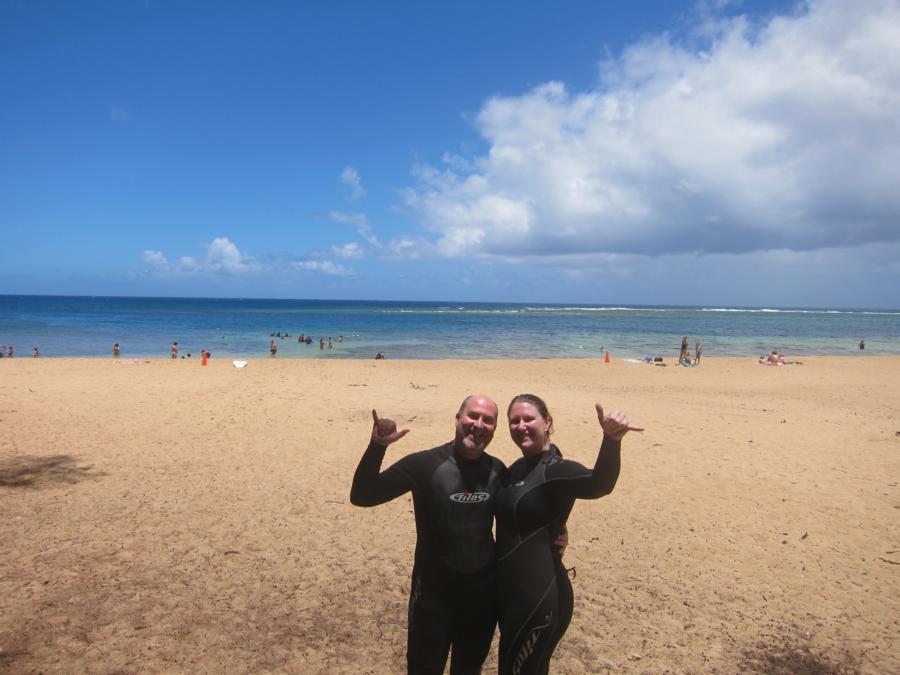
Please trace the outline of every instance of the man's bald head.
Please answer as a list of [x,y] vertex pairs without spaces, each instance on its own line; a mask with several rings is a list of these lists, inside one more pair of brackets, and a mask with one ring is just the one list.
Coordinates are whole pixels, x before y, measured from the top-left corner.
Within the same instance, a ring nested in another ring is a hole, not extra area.
[[476,459],[481,455],[492,440],[496,427],[498,415],[498,408],[495,402],[489,397],[478,394],[473,394],[464,399],[456,416],[455,450],[466,459]]

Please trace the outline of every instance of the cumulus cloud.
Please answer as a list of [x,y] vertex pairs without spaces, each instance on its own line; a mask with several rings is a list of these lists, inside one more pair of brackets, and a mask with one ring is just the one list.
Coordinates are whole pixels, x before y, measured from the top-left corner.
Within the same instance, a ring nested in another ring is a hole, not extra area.
[[340,177],[341,181],[348,189],[348,197],[352,200],[359,200],[365,196],[366,192],[362,185],[358,171],[353,166],[348,166],[343,169]]
[[161,251],[151,250],[145,250],[142,254],[143,261],[153,267],[159,269],[166,269],[169,267],[169,263],[166,257]]
[[226,275],[257,271],[263,267],[262,263],[241,253],[236,246],[226,237],[220,237],[205,245],[205,253],[201,258],[187,255],[177,257],[175,264],[171,264],[166,256],[162,251],[154,250],[145,250],[142,254],[142,260],[154,270],[160,272],[185,273],[202,273]]
[[468,158],[446,154],[443,167],[416,166],[414,186],[404,192],[406,204],[434,234],[436,250],[444,256],[570,256],[601,253],[650,255],[739,253],[772,249],[802,251],[900,240],[900,23],[900,5],[894,0],[822,0],[802,5],[797,12],[754,25],[746,16],[707,21],[689,46],[665,35],[636,44],[602,67],[596,89],[572,93],[560,82],[548,82],[518,96],[497,96],[485,102],[476,119],[477,129],[490,146],[486,155]]
[[228,238],[223,237],[215,239],[208,247],[204,268],[208,271],[216,273],[234,274],[243,272],[252,271],[256,268],[256,263],[246,258]]
[[[328,260],[312,260],[288,257],[280,257],[258,258],[246,255],[239,250],[237,246],[226,237],[220,237],[205,245],[205,254],[199,257],[186,255],[178,257],[172,265],[162,251],[145,250],[142,255],[143,261],[150,266],[152,272],[168,275],[205,275],[232,276],[264,272],[305,270],[335,276],[354,276],[353,270]],[[359,248],[357,244],[349,244],[343,247],[335,247],[335,254],[341,253],[344,258],[362,257],[354,253]]]

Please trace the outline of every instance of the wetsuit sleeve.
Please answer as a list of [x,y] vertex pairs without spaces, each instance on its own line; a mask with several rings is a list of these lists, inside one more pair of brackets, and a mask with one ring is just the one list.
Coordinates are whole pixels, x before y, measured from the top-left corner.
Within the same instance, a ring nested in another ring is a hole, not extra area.
[[581,499],[595,499],[611,493],[619,477],[621,462],[621,442],[604,437],[593,471],[576,462],[565,460],[548,466],[547,477],[551,489],[559,496]]
[[350,497],[351,503],[357,506],[373,506],[385,503],[413,489],[414,485],[414,475],[410,466],[411,462],[409,456],[400,460],[384,471],[380,471],[386,449],[386,447],[375,443],[370,443],[362,457],[354,475]]

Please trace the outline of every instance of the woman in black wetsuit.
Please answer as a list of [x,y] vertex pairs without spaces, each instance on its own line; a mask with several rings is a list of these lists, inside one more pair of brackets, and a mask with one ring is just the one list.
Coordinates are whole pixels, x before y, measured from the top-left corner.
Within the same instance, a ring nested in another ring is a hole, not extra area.
[[563,458],[556,446],[550,443],[552,419],[545,403],[537,396],[525,394],[514,397],[507,409],[511,437],[523,454],[509,469],[497,496],[496,510],[498,575],[500,598],[500,675],[548,674],[550,659],[572,616],[573,602],[572,588],[553,542],[554,534],[562,530],[576,499],[596,499],[611,492],[619,475],[621,438],[630,430],[643,431],[630,425],[624,415],[617,411],[605,416],[601,404],[595,404],[604,438],[593,470]]

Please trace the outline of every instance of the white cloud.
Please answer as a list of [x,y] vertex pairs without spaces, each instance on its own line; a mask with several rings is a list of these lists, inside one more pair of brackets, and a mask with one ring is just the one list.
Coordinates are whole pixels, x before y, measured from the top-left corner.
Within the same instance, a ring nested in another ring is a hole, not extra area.
[[[353,270],[328,260],[311,260],[304,258],[284,257],[256,258],[245,255],[226,237],[218,237],[205,246],[205,254],[201,257],[187,256],[179,256],[175,264],[171,265],[162,251],[145,250],[142,255],[143,261],[151,266],[153,272],[169,276],[200,275],[235,276],[253,273],[305,270],[333,276],[355,276]],[[341,247],[333,247],[334,254],[346,258],[362,258],[362,250],[359,244],[351,243]],[[324,255],[313,253],[309,256]]]
[[233,243],[225,237],[215,239],[208,247],[204,268],[208,271],[216,273],[233,274],[255,270],[257,266],[255,262],[244,257]]
[[181,256],[178,260],[178,270],[184,272],[192,272],[203,271],[200,264],[197,259],[191,256]]
[[349,225],[355,228],[359,236],[367,242],[371,246],[376,249],[382,246],[376,235],[372,231],[372,227],[366,215],[362,213],[350,213],[333,210],[329,212],[328,216],[330,220],[337,223]]
[[347,259],[358,259],[363,257],[364,253],[360,245],[354,241],[341,246],[335,246],[331,248],[335,256]]
[[142,259],[148,264],[157,269],[166,269],[169,267],[169,263],[165,256],[161,251],[149,250],[145,250],[142,254]]
[[403,236],[392,240],[384,247],[383,253],[386,258],[396,260],[418,260],[422,259],[433,258],[439,255],[433,242],[421,237]]
[[603,253],[659,255],[686,253],[738,253],[774,249],[802,251],[900,240],[900,18],[900,4],[894,0],[822,0],[758,26],[743,17],[708,22],[702,29],[710,38],[701,49],[686,47],[665,36],[635,44],[618,59],[602,65],[600,85],[592,91],[570,93],[562,83],[547,82],[519,96],[491,98],[481,109],[475,124],[490,147],[486,155],[467,159],[445,154],[443,171],[429,166],[415,166],[416,185],[405,193],[406,204],[436,236],[436,249],[444,256],[569,256]]
[[340,177],[341,181],[349,190],[348,197],[352,200],[359,200],[365,196],[366,192],[362,185],[358,171],[354,167],[348,166],[343,169]]
[[241,253],[236,246],[226,237],[220,237],[205,245],[205,254],[201,257],[185,255],[177,257],[175,265],[170,265],[165,255],[160,251],[144,251],[142,258],[159,272],[170,272],[178,274],[196,274],[233,275],[262,270],[265,266],[260,262]]
[[290,265],[297,269],[319,272],[329,275],[345,277],[346,276],[355,276],[353,271],[331,261],[295,261]]

